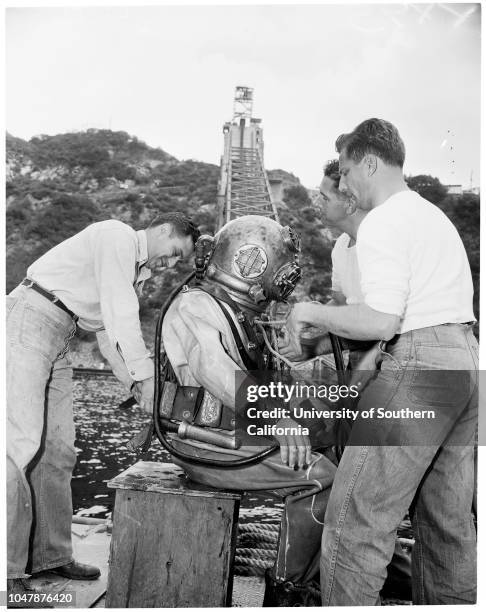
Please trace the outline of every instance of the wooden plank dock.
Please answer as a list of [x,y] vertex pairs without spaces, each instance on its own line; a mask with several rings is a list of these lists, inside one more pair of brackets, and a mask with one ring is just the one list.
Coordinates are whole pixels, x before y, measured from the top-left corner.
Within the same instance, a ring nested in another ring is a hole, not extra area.
[[88,581],[72,580],[47,572],[31,578],[31,583],[43,593],[73,595],[73,604],[58,602],[52,607],[73,608],[88,608],[93,606],[105,595],[108,575],[108,562],[111,537],[107,530],[106,525],[80,525],[73,522],[72,538],[74,558],[78,561],[94,565],[100,568],[101,574],[100,579]]
[[[90,581],[75,581],[60,577],[54,574],[46,573],[31,579],[32,584],[42,590],[53,594],[60,593],[75,593],[75,604],[54,603],[53,608],[69,608],[73,609],[104,608],[108,574],[108,563],[111,540],[111,534],[107,528],[107,524],[83,524],[73,523],[73,546],[75,558],[81,562],[93,564],[99,567],[101,571],[101,576],[98,580]],[[264,587],[264,578],[260,576],[241,576],[235,575],[233,580],[232,607],[243,608],[261,607],[263,601]],[[407,600],[388,600],[382,601],[382,605],[412,605]]]

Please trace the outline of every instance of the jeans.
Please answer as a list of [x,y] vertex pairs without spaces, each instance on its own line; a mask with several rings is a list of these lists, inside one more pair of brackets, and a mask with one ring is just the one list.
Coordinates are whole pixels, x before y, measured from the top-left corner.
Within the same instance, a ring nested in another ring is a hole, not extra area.
[[[414,604],[455,604],[474,603],[476,599],[476,535],[471,509],[474,490],[474,449],[476,426],[478,348],[470,326],[450,324],[416,330],[403,334],[384,356],[381,370],[362,395],[359,407],[369,408],[379,398],[379,405],[389,409],[422,409],[426,406],[446,415],[439,433],[424,422],[425,433],[419,445],[352,445],[353,432],[339,464],[325,517],[321,552],[321,585],[323,605],[376,605],[379,601],[379,593],[386,576],[386,568],[393,554],[396,531],[400,521],[409,508],[416,541],[412,555],[412,588]],[[431,371],[462,370],[461,383],[457,387],[446,382],[454,377],[446,374],[444,387],[430,385]],[[434,436],[434,444],[425,444],[428,433]],[[398,428],[390,439],[405,435]],[[381,427],[376,420],[370,429]]]
[[72,369],[67,353],[69,342],[76,330],[73,318],[44,297],[24,286],[18,286],[7,298],[6,354],[7,366],[7,535],[8,578],[23,578],[30,574],[69,563],[72,559],[71,532],[72,513],[71,476],[76,461],[72,393]]

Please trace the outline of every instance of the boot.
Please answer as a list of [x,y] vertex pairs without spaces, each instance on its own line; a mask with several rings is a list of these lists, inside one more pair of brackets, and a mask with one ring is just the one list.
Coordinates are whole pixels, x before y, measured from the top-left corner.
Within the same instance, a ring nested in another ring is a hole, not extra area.
[[53,608],[54,606],[45,601],[41,601],[35,602],[33,597],[37,594],[41,595],[39,591],[30,585],[27,579],[19,578],[7,579],[7,608]]
[[94,566],[81,563],[74,560],[67,564],[47,570],[49,572],[74,580],[94,580],[100,577],[101,573],[99,568]]
[[265,574],[265,592],[262,607],[301,607],[321,606],[321,598],[320,591],[317,584],[313,580],[307,583],[301,584],[288,581],[278,581],[273,577],[268,569]]

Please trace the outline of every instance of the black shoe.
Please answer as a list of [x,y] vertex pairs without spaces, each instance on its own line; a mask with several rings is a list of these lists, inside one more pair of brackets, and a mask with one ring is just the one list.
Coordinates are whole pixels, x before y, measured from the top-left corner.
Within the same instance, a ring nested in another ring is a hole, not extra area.
[[55,607],[47,602],[39,601],[38,602],[34,601],[35,594],[42,595],[39,591],[30,585],[28,579],[16,578],[14,579],[7,579],[7,608],[29,608],[52,608]]
[[101,575],[100,569],[94,566],[83,564],[73,560],[68,564],[47,570],[46,571],[74,580],[96,580]]
[[411,580],[387,580],[385,583],[380,592],[380,597],[387,600],[389,599],[393,600],[408,601],[406,602],[412,601],[412,591]]
[[401,556],[394,554],[392,560],[387,569],[387,576],[380,593],[381,599],[393,599],[405,601],[411,601],[412,599],[411,561],[410,556],[405,554]]
[[265,592],[262,607],[301,607],[321,606],[321,594],[317,584],[313,581],[301,584],[288,581],[278,581],[272,577],[269,570],[265,574]]

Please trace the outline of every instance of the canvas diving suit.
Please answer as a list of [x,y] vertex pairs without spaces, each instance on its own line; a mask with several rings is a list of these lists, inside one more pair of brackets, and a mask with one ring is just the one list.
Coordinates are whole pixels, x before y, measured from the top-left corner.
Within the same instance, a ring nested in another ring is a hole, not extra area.
[[[318,562],[324,515],[336,469],[332,456],[312,452],[312,460],[307,469],[296,470],[282,463],[278,450],[260,462],[235,469],[223,469],[194,464],[174,458],[174,462],[182,466],[193,481],[220,488],[236,490],[267,490],[283,498],[285,502],[276,561],[273,572],[276,580],[302,584],[312,579],[318,570]],[[234,417],[235,403],[235,371],[245,369],[233,332],[226,317],[230,315],[239,333],[244,337],[245,333],[232,308],[199,288],[191,288],[179,294],[165,315],[162,328],[162,339],[166,353],[180,385],[201,386],[222,402],[222,409]],[[262,448],[253,446],[243,446],[236,450],[229,450],[188,439],[182,440],[174,436],[171,442],[176,448],[194,456],[224,460],[253,455]]]

